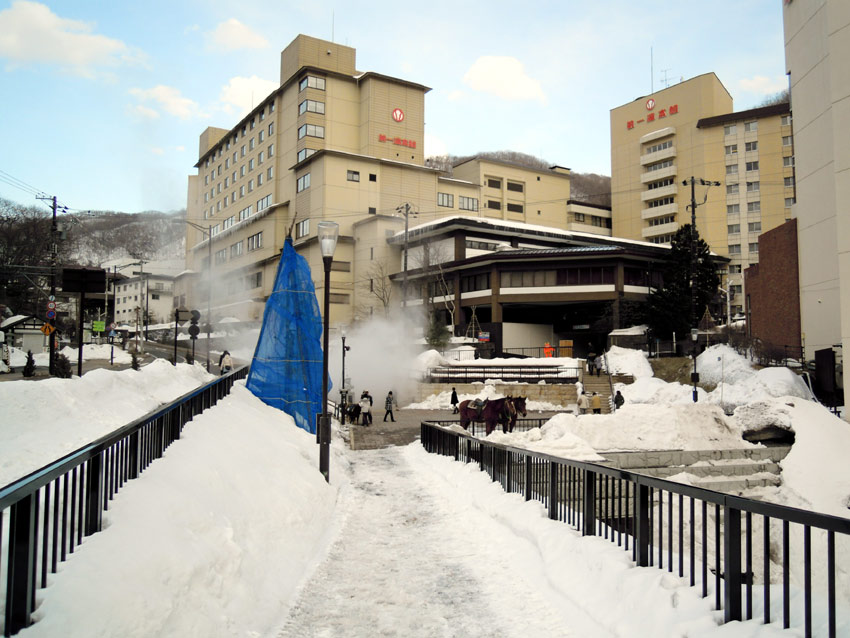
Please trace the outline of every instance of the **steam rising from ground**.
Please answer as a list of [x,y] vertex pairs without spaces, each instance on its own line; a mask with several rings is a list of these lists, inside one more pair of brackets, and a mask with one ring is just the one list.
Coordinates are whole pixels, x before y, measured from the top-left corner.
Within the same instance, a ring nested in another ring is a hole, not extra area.
[[[357,400],[363,390],[368,390],[373,397],[376,405],[382,406],[388,391],[392,390],[399,405],[405,405],[412,401],[418,373],[415,363],[416,356],[422,351],[423,346],[414,344],[421,331],[412,322],[399,319],[372,318],[345,331],[346,345],[350,348],[345,357],[345,376],[349,379],[352,393]],[[335,330],[330,333],[329,356],[329,370],[333,387],[328,397],[338,401],[342,375],[342,344],[340,331]]]

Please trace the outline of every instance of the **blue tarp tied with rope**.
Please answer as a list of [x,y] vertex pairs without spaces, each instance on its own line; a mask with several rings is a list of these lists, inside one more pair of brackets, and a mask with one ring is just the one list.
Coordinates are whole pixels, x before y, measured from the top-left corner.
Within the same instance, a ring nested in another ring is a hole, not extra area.
[[266,303],[262,327],[247,381],[247,388],[265,403],[282,410],[293,417],[297,426],[311,433],[316,433],[316,415],[321,413],[323,357],[321,342],[323,324],[309,266],[304,258],[296,253],[291,238],[287,238],[284,244],[272,294]]

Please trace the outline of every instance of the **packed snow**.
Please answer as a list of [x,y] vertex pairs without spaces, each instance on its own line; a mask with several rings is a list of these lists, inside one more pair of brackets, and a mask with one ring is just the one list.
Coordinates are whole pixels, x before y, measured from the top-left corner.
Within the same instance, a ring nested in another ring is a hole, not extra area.
[[[105,514],[105,532],[90,537],[37,594],[36,623],[20,636],[360,636],[391,635],[420,636],[681,636],[768,637],[781,635],[781,605],[773,605],[774,623],[762,626],[756,601],[756,621],[718,625],[722,612],[713,611],[713,594],[704,599],[683,580],[657,568],[633,568],[628,553],[601,538],[585,538],[562,523],[549,521],[541,504],[505,493],[476,467],[425,453],[420,445],[352,453],[335,432],[329,485],[319,475],[315,437],[295,427],[290,417],[261,403],[238,382],[231,395],[187,425],[182,436],[138,480],[127,483]],[[795,431],[796,442],[782,465],[783,485],[766,496],[800,507],[846,516],[850,479],[844,469],[850,427],[807,396],[805,385],[766,371],[739,372],[733,387],[750,385],[746,394],[734,395],[724,374],[742,363],[708,349],[700,372],[715,375],[710,357],[722,368],[723,404],[715,390],[688,404],[689,386],[664,390],[660,381],[646,375],[639,354],[623,351],[608,364],[636,377],[636,384],[621,386],[628,403],[614,415],[559,415],[529,433],[491,434],[492,439],[568,457],[594,460],[604,450],[752,446],[740,438],[745,429],[767,423]],[[156,362],[138,371],[95,370],[78,379],[0,382],[2,485],[211,379],[201,367]],[[433,400],[440,409],[449,407],[447,392]],[[794,614],[792,636],[802,632],[800,614]],[[51,440],[62,442],[47,451],[33,449]],[[843,607],[839,634],[850,632]],[[655,380],[653,392],[633,386]],[[815,616],[816,635],[824,618]]]

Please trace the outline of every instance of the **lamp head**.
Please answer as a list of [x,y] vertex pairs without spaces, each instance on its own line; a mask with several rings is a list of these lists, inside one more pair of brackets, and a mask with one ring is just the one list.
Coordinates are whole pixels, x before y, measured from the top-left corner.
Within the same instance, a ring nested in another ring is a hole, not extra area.
[[321,253],[323,258],[333,257],[338,239],[339,227],[338,223],[329,221],[322,221],[317,224],[317,235]]

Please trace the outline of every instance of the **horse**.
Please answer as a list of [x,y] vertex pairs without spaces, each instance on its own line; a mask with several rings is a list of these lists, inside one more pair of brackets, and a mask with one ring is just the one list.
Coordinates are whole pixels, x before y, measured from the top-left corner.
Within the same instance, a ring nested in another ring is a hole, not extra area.
[[512,432],[517,420],[518,414],[521,413],[523,417],[527,416],[526,397],[508,397],[508,399],[511,403],[513,408],[511,417],[507,423],[503,422],[503,432]]
[[459,404],[460,421],[461,428],[468,429],[469,422],[484,422],[487,436],[494,430],[497,423],[503,423],[503,429],[511,418],[516,419],[515,411],[513,404],[509,398],[501,398],[486,401],[480,409],[471,404],[472,402],[468,400],[464,401]]

